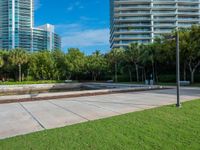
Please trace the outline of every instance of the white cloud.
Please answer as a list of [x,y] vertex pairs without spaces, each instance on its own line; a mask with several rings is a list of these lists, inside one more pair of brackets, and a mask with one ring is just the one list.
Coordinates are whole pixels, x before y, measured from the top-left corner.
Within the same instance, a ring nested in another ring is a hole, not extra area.
[[72,3],[67,7],[68,12],[69,11],[71,11],[78,8],[79,9],[83,9],[84,7],[84,5],[79,1],[77,1]]
[[76,23],[72,23],[70,24],[62,24],[56,25],[56,32],[57,32],[62,35],[65,35],[66,33],[78,31],[82,29],[84,27],[80,24]]
[[40,0],[35,0],[34,3],[34,9],[36,10],[40,8],[41,6]]
[[72,5],[68,7],[67,10],[69,11],[73,10],[74,7]]
[[73,32],[69,34],[64,36],[62,39],[63,48],[64,47],[81,47],[94,46],[105,45],[109,44],[109,30],[107,29],[88,29],[90,30],[86,30],[77,32]]
[[80,16],[80,20],[83,21],[98,21],[98,19],[94,18],[92,18],[84,16]]
[[62,37],[62,44],[63,48],[76,47],[83,47],[81,48],[92,46],[102,46],[109,45],[109,30],[108,28],[104,28],[92,29],[85,28],[79,24],[68,24],[64,25],[60,25],[56,26],[58,33],[60,33]]

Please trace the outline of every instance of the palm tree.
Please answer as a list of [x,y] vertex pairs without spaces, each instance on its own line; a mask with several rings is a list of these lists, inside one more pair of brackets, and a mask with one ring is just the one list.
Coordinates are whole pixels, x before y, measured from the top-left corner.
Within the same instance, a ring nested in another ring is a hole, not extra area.
[[22,74],[22,70],[21,67],[22,65],[27,63],[28,61],[28,55],[26,51],[22,49],[16,49],[12,50],[9,57],[9,61],[14,65],[17,65],[19,70],[19,82],[23,81],[22,80],[21,78]]
[[4,61],[2,57],[0,55],[0,68],[2,68],[4,64]]
[[139,65],[141,57],[141,45],[137,43],[132,43],[132,45],[131,43],[125,51],[126,61],[129,63],[133,64],[135,66],[136,74],[136,78],[138,83],[139,81]]
[[[0,70],[4,65],[4,61],[1,55],[0,57]],[[1,73],[0,76],[1,78]]]
[[124,50],[120,48],[115,48],[113,49],[112,49],[108,55],[108,58],[110,63],[115,65],[115,82],[118,82],[118,74],[117,76],[118,69],[118,65],[122,58],[123,58],[123,54]]
[[91,73],[92,77],[93,80],[96,81],[98,76],[100,76],[102,72],[106,70],[107,64],[105,58],[103,54],[101,54],[101,52],[97,50],[98,51],[96,51],[91,55],[87,57],[86,65],[87,67],[87,71]]

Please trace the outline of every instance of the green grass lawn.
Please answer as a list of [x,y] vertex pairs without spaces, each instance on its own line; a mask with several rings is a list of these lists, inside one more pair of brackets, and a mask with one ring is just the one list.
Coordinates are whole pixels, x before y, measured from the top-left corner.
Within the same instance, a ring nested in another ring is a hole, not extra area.
[[57,150],[63,149],[70,150],[83,150],[87,149],[92,150],[116,150],[131,149],[129,150],[137,149],[135,150],[151,149],[174,150],[172,149],[183,150],[200,150],[200,100],[184,103],[182,108],[178,109],[173,106],[168,106],[155,109],[132,113],[125,115],[94,121],[52,130],[48,130],[27,135],[8,139],[0,141],[0,149],[4,150],[8,150],[12,149],[21,150],[25,149],[30,150],[44,150],[48,149]]

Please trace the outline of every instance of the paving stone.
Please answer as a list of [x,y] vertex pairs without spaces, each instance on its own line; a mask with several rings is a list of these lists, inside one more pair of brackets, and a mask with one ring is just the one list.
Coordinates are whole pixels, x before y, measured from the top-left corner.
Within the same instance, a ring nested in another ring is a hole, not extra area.
[[63,109],[47,101],[40,101],[36,102],[32,102],[22,103],[25,108],[43,125],[46,129],[58,127],[62,127],[62,126],[74,124],[82,122],[87,121],[87,120],[77,115]]
[[8,137],[13,136],[24,134],[37,131],[43,130],[43,128],[24,110],[19,103],[16,103],[12,104],[4,104],[0,105],[0,139]]
[[93,104],[88,104],[84,102],[72,101],[54,101],[52,102],[60,106],[61,107],[81,116],[88,119],[89,120],[93,120],[107,117],[117,115],[119,114],[110,110],[105,109],[97,106],[91,105]]

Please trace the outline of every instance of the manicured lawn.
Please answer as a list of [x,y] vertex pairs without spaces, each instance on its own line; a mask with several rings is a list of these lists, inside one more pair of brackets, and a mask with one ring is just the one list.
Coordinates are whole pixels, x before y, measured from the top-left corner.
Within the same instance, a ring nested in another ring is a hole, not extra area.
[[15,149],[18,150],[29,149],[38,150],[55,149],[78,150],[78,149],[82,150],[87,149],[94,150],[98,149],[99,150],[114,150],[131,149],[129,150],[138,149],[151,149],[156,150],[154,149],[170,150],[174,149],[181,150],[200,150],[200,100],[190,102],[184,103],[182,108],[178,109],[173,106],[168,106],[155,109],[132,113],[125,115],[110,118],[101,120],[84,123],[63,128],[56,129],[44,131],[28,135],[13,138],[0,141],[0,149],[5,150]]

